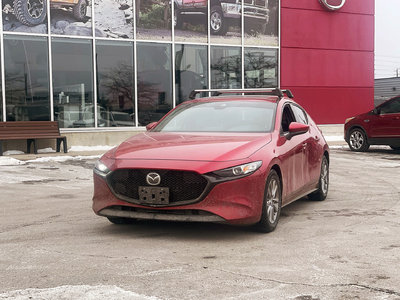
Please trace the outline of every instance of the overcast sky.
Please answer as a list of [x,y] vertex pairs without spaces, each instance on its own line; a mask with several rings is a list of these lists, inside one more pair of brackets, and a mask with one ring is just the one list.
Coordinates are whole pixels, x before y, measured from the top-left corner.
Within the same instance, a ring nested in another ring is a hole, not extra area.
[[375,78],[396,77],[396,69],[398,69],[398,74],[400,77],[400,0],[375,0]]

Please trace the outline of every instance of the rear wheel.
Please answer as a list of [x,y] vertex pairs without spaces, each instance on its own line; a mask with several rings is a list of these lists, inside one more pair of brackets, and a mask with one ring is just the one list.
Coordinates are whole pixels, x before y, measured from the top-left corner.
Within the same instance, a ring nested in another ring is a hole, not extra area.
[[14,14],[17,19],[23,24],[29,26],[34,26],[43,23],[46,17],[47,9],[47,0],[14,0],[13,3]]
[[73,8],[73,14],[76,20],[81,21],[85,21],[86,17],[87,9],[87,4],[86,0],[79,0],[79,1]]
[[363,130],[359,129],[360,128],[356,128],[352,130],[351,130],[348,143],[351,150],[354,151],[361,152],[366,151],[368,150],[370,145],[368,144],[367,137]]
[[132,224],[134,221],[134,219],[119,217],[107,217],[107,218],[111,223],[119,225],[128,224]]
[[260,221],[256,225],[256,227],[259,231],[267,233],[273,231],[276,227],[278,223],[280,216],[282,202],[282,198],[281,185],[280,178],[275,170],[271,170],[268,176],[265,190],[263,204],[262,209],[262,213]]
[[323,156],[321,166],[321,170],[318,187],[318,190],[308,195],[308,197],[312,200],[318,201],[322,201],[326,199],[328,193],[329,183],[329,164],[327,159],[326,156]]

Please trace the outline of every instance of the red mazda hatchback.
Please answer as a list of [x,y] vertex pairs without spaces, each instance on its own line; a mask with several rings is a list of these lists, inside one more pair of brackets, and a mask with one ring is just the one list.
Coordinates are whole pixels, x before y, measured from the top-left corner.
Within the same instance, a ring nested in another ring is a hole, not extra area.
[[370,145],[388,145],[395,150],[400,150],[400,95],[387,101],[378,106],[373,110],[356,116],[351,118],[346,119],[344,129],[344,137],[349,146],[352,151],[364,151],[368,150]]
[[[111,222],[119,224],[138,219],[211,222],[225,222],[238,225],[255,225],[260,231],[269,232],[276,228],[280,215],[281,207],[307,195],[312,200],[323,200],[327,197],[329,180],[329,149],[323,135],[309,115],[296,103],[283,94],[291,96],[291,92],[277,89],[259,90],[233,90],[219,92],[219,96],[188,101],[176,107],[158,122],[149,124],[145,133],[137,134],[103,155],[94,168],[94,186],[93,209],[96,214],[107,217]],[[229,95],[229,93],[250,93],[243,96]]]

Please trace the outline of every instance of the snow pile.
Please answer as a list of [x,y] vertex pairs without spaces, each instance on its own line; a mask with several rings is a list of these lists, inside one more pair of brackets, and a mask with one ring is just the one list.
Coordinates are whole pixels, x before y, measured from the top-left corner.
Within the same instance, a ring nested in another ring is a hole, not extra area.
[[0,294],[0,299],[28,300],[33,299],[49,300],[56,299],[70,299],[91,300],[108,299],[131,300],[158,300],[159,298],[152,296],[141,295],[134,292],[124,290],[116,286],[110,286],[102,285],[94,286],[84,285],[76,286],[66,285],[52,288],[40,289],[29,289],[12,291]]
[[16,150],[10,150],[3,152],[3,155],[7,156],[14,155],[24,154],[24,152]]
[[26,163],[24,162],[10,157],[0,156],[0,166],[9,166],[22,165]]

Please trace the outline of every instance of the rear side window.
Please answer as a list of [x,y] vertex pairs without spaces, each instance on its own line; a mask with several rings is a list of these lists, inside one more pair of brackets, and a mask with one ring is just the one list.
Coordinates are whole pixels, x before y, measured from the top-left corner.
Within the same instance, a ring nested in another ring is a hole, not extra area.
[[400,113],[400,98],[396,98],[386,103],[381,106],[380,110],[381,114],[385,114]]
[[291,105],[292,110],[295,116],[297,122],[304,124],[308,124],[308,120],[307,115],[304,110],[299,107],[300,106],[295,105]]

